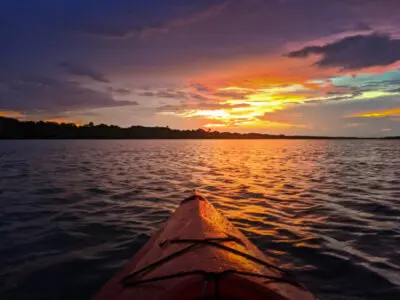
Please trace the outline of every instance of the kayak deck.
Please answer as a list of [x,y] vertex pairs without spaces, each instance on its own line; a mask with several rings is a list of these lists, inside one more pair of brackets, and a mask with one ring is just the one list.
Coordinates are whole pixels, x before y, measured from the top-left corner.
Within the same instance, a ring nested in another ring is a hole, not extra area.
[[197,194],[184,200],[161,230],[153,234],[151,238],[126,267],[106,284],[94,298],[94,300],[116,299],[120,300],[129,299],[212,299],[255,299],[316,299],[313,295],[309,292],[290,275],[277,267],[229,221],[209,202]]

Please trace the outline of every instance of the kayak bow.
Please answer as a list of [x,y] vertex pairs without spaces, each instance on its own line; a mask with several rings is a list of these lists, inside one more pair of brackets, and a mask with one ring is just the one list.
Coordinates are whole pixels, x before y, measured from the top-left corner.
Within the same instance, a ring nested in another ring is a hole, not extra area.
[[94,298],[94,300],[157,299],[236,299],[311,300],[316,299],[304,286],[297,282],[294,276],[276,266],[230,222],[209,202],[200,195],[196,194],[184,200],[162,228],[153,234],[150,239],[126,266],[123,270],[109,281]]

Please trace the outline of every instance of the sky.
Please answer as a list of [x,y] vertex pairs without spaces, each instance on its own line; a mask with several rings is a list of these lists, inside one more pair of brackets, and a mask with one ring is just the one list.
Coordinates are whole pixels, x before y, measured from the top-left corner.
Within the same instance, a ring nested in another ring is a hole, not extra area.
[[400,135],[400,10],[400,0],[129,0],[0,0],[0,115],[26,120],[44,120],[85,124],[89,122],[111,124],[127,127],[132,125],[163,126],[180,129],[198,129],[238,132],[339,136],[383,136]]

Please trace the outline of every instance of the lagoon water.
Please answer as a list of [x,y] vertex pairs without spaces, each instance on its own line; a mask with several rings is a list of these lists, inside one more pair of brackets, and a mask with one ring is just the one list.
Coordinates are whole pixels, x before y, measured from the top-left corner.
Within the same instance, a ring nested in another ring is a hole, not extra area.
[[400,299],[400,141],[368,140],[144,140],[54,141],[0,141],[0,299],[89,299],[145,243],[152,231],[160,226],[174,210],[182,199],[195,188],[211,201],[260,248],[275,260],[278,265],[293,271],[302,282],[322,299]]

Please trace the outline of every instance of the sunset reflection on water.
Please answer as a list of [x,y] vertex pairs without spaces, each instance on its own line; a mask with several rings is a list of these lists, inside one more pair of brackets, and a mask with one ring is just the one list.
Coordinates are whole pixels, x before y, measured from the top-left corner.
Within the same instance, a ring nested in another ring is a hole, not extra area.
[[[44,276],[54,289],[52,295],[58,296],[59,282],[69,282],[72,290],[86,290],[88,295],[100,287],[145,243],[150,234],[164,223],[183,199],[195,189],[206,197],[248,237],[278,265],[296,272],[303,283],[322,298],[337,299],[344,293],[353,299],[396,299],[393,287],[400,287],[398,257],[397,252],[400,241],[398,200],[400,196],[400,149],[396,141],[296,140],[150,140],[144,141],[12,141],[3,143],[0,173],[1,182],[0,203],[2,209],[0,251],[5,259],[2,263],[0,279],[6,287],[12,287],[16,281],[20,287],[29,287],[42,296],[38,280]],[[373,282],[380,290],[380,294],[365,290],[366,282]],[[15,299],[25,298],[24,289],[18,289]]]

